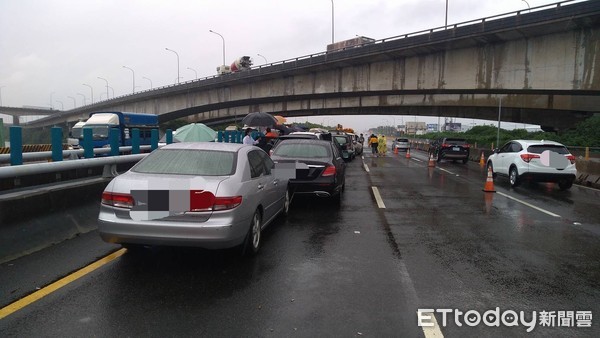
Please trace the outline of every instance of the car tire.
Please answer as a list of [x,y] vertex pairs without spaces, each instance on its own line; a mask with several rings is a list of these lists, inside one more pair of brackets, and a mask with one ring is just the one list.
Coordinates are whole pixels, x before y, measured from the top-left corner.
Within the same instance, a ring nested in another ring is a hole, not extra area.
[[511,187],[516,187],[520,185],[520,181],[518,171],[516,167],[515,166],[511,166],[509,170],[509,180]]
[[256,210],[253,216],[242,250],[242,254],[245,256],[253,256],[257,254],[260,248],[261,242],[261,229],[262,223],[260,211]]
[[573,181],[567,180],[562,180],[558,182],[558,185],[560,190],[567,190],[571,188],[573,184]]

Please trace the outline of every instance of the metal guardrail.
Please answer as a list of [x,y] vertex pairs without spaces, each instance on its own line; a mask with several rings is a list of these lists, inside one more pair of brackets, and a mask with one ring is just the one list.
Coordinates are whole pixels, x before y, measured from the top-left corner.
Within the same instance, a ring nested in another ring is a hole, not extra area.
[[12,178],[32,175],[36,175],[60,171],[84,168],[90,168],[104,166],[103,177],[113,177],[117,175],[116,168],[116,164],[136,162],[144,158],[148,153],[143,154],[127,155],[107,157],[84,159],[69,161],[59,162],[39,163],[27,164],[16,166],[10,166],[0,167],[0,179]]
[[[37,161],[48,160],[52,158],[52,151],[46,151],[42,152],[36,152],[22,153],[23,161]],[[63,150],[63,157],[72,160],[76,160],[83,156],[84,156],[84,149],[79,149],[75,150]],[[99,155],[108,154],[111,152],[111,148],[95,148],[93,151],[95,155]],[[10,163],[10,154],[0,154],[0,164]],[[119,153],[125,154],[126,153],[131,153],[132,147],[130,146],[119,147]],[[141,145],[140,148],[141,151],[147,151],[151,150],[151,145]]]

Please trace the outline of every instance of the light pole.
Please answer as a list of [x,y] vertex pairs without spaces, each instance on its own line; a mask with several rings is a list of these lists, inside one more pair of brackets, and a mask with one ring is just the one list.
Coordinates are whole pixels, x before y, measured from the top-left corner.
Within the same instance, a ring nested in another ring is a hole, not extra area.
[[106,83],[106,89],[107,101],[109,98],[109,89],[108,80],[104,78],[100,77],[97,77],[97,78],[105,81]]
[[62,101],[58,100],[55,101],[61,104],[61,110],[64,110],[64,105]]
[[50,95],[50,104],[52,110],[53,108],[53,94],[56,92],[51,92]]
[[115,97],[114,92],[114,88],[110,86],[107,88],[111,89],[112,97],[113,99]]
[[256,55],[259,56],[263,58],[265,62],[266,65],[268,62],[266,58],[267,57],[262,56],[264,55],[258,54]]
[[142,77],[150,82],[150,89],[153,89],[152,80],[150,78],[144,77]]
[[77,94],[77,95],[81,95],[83,98],[83,105],[86,105],[86,96],[84,94],[78,93]]
[[89,84],[84,84],[86,83],[82,84],[83,85],[89,87],[91,91],[91,104],[95,103],[94,102],[93,91],[92,85],[91,87]]
[[2,96],[1,89],[7,86],[0,86],[0,106],[2,106]]
[[209,32],[219,35],[221,37],[223,46],[223,65],[226,65],[225,60],[225,40],[223,36],[217,32],[213,31],[214,30],[209,30]]
[[447,29],[447,25],[448,9],[448,0],[446,0],[446,4],[445,19],[445,29]]
[[74,107],[73,107],[75,110],[76,106],[76,101],[75,97],[69,96],[67,97],[70,98],[73,100]]
[[177,52],[168,48],[164,48],[167,50],[172,52],[176,54],[177,58],[177,83],[179,83],[180,76],[179,69],[179,56]]
[[198,75],[196,70],[192,68],[188,67],[186,68],[195,72],[195,76],[196,80],[198,79]]
[[129,67],[125,66],[122,67],[128,69],[131,71],[132,71],[132,75],[133,89],[132,93],[135,93],[135,74],[133,69]]
[[334,43],[334,2],[335,1],[331,0],[332,10],[331,12],[332,14],[332,44]]
[[529,3],[525,0],[521,0],[527,4],[529,11],[530,13],[530,7]]

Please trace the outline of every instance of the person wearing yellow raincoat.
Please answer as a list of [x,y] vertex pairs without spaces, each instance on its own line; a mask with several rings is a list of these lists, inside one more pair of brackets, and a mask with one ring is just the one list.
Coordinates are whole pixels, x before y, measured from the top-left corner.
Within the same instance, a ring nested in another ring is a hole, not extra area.
[[387,141],[385,136],[384,135],[380,135],[378,139],[378,152],[379,156],[386,156],[387,146]]

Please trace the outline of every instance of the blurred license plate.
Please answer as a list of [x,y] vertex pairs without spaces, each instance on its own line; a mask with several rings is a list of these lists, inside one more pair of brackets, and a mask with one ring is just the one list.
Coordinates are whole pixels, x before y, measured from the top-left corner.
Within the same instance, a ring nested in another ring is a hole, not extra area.
[[460,151],[460,147],[453,147],[452,150],[455,151]]

